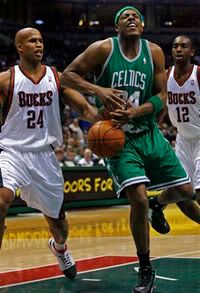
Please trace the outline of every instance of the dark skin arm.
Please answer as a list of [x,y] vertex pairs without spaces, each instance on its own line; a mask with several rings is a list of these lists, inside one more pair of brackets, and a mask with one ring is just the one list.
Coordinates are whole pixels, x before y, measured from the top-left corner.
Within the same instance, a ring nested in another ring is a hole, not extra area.
[[[96,122],[100,120],[101,120],[102,116],[98,113],[98,109],[89,104],[83,96],[78,92],[68,87],[62,87],[62,99],[64,103],[65,104],[70,106],[73,110],[79,114],[81,118],[90,122]],[[61,73],[57,73],[59,74],[60,77],[61,75]]]
[[[168,116],[168,109],[166,104],[165,107],[158,113],[156,117],[157,119],[157,123],[160,124],[161,124],[164,119],[164,118]],[[168,70],[165,71],[166,73],[168,79]]]
[[[165,107],[167,98],[167,91],[166,87],[167,83],[167,79],[165,69],[165,58],[162,50],[158,45],[151,43],[150,42],[150,47],[151,49],[154,66],[154,85],[153,83],[154,91],[154,95],[155,95],[159,96],[163,103],[163,107]],[[130,107],[130,105],[127,105],[127,110],[123,110],[119,109],[114,112],[110,113],[113,120],[116,121],[123,123],[127,123],[130,120],[137,117],[147,114],[152,113],[154,110],[152,103],[148,102],[145,102],[145,103],[137,107]]]
[[156,115],[157,121],[158,124],[162,123],[163,120],[165,116],[166,116],[168,111],[167,110],[167,106],[164,107],[166,108],[164,108]]
[[8,95],[9,90],[10,80],[11,75],[10,70],[7,70],[7,71],[0,73],[0,101],[1,105],[2,103],[3,105],[6,100]]
[[123,100],[117,96],[122,92],[116,89],[110,88],[104,88],[95,84],[93,84],[85,80],[84,77],[89,72],[97,73],[97,68],[102,67],[104,64],[111,51],[111,41],[108,39],[96,42],[92,44],[81,54],[64,70],[61,79],[61,85],[68,86],[80,92],[91,95],[98,96],[107,109],[111,110],[117,108],[123,108],[125,104]]
[[66,104],[70,106],[76,113],[78,113],[83,120],[86,120],[90,122],[96,122],[100,120],[101,120],[102,117],[99,115],[98,110],[98,109],[89,104],[83,96],[78,92],[70,88],[64,88],[62,94],[64,104]]

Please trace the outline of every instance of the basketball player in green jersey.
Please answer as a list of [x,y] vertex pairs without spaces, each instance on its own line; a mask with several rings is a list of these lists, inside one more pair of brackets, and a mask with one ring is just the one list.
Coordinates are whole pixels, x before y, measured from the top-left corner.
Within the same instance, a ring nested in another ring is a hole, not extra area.
[[[169,143],[164,138],[157,126],[156,115],[165,106],[167,97],[165,65],[164,54],[159,46],[140,38],[143,31],[143,20],[139,11],[131,6],[126,6],[116,13],[115,20],[116,29],[118,36],[93,43],[66,68],[61,77],[61,82],[81,92],[98,97],[99,105],[103,105],[114,121],[122,124],[126,135],[126,142],[123,150],[113,157],[107,160],[107,166],[113,177],[117,190],[117,194],[125,193],[129,200],[131,208],[130,217],[130,226],[136,247],[140,266],[138,284],[133,288],[133,292],[153,292],[154,288],[155,272],[150,262],[149,241],[148,206],[147,189],[164,189],[157,202],[158,209],[164,204],[187,200],[192,196],[193,190],[187,174],[181,165]],[[87,81],[83,77],[89,72],[95,72],[96,81],[95,85]]]

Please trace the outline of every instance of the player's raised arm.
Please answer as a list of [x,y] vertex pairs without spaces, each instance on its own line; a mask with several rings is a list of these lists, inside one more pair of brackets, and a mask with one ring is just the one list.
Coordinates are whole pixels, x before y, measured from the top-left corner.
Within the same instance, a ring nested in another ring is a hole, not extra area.
[[98,96],[103,104],[108,108],[112,109],[112,107],[116,108],[120,108],[124,105],[124,101],[118,96],[122,91],[112,88],[105,88],[89,82],[84,78],[86,74],[90,72],[97,73],[99,67],[103,67],[104,64],[110,53],[111,49],[111,42],[109,38],[105,40],[96,42],[92,44],[81,54],[64,70],[61,79],[61,85],[68,86],[74,89],[86,94]]

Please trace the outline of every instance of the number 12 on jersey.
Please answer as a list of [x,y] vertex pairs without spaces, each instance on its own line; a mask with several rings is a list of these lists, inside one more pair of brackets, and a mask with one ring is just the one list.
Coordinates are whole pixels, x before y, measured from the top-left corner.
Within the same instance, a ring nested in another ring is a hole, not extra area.
[[188,107],[176,107],[177,117],[177,122],[188,122],[190,121],[189,116],[189,111]]

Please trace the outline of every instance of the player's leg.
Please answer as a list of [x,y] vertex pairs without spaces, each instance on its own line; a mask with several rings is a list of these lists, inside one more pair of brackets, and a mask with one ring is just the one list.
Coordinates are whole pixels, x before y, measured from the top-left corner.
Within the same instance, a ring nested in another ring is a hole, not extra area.
[[198,140],[198,146],[197,144],[198,151],[196,155],[195,162],[195,171],[193,179],[193,182],[195,190],[195,198],[200,206],[200,158],[199,160],[200,156],[200,145],[199,147],[200,142]]
[[14,195],[13,191],[7,188],[3,187],[1,187],[0,190],[0,249],[2,245],[2,241],[5,227],[5,220],[8,210],[9,207],[12,202]]
[[199,161],[200,153],[199,138],[195,138],[187,139],[179,135],[177,137],[177,142],[176,151],[177,155],[181,162],[184,168],[187,172],[189,175],[192,181],[193,187],[195,190],[195,192],[192,199],[185,201],[181,201],[177,203],[177,205],[182,212],[189,218],[194,221],[200,224],[200,209],[198,205],[193,199],[197,199],[199,194],[200,182],[200,159]]
[[[76,270],[75,263],[70,253],[67,248],[66,241],[68,234],[68,226],[62,206],[64,195],[63,189],[64,181],[62,174],[62,171],[56,158],[54,151],[50,148],[42,152],[33,152],[23,153],[23,160],[26,165],[27,172],[29,175],[29,183],[21,191],[21,198],[26,201],[29,206],[37,209],[44,214],[49,226],[53,238],[49,240],[49,248],[57,258],[61,270],[70,280],[76,276]],[[34,168],[31,166],[38,166]]]
[[122,151],[114,158],[107,160],[107,167],[113,179],[117,194],[121,195],[125,192],[130,202],[131,211],[130,214],[130,227],[136,246],[140,264],[140,268],[138,276],[139,280],[137,285],[133,290],[133,292],[143,292],[141,287],[145,287],[144,292],[152,292],[155,276],[155,270],[151,266],[149,252],[149,235],[148,210],[148,201],[147,197],[146,186],[150,181],[146,175],[143,159],[141,156],[142,151],[146,149],[146,142],[143,137],[137,136],[127,140]]
[[[159,233],[164,234],[169,232],[170,231],[170,227],[166,219],[165,219],[163,211],[167,204],[172,203],[178,203],[179,208],[183,211],[184,210],[185,210],[184,214],[186,214],[187,212],[187,216],[191,215],[192,212],[194,212],[194,214],[191,219],[194,220],[194,216],[197,219],[199,212],[196,206],[192,201],[190,198],[192,197],[193,191],[192,185],[189,183],[178,186],[166,189],[162,191],[160,195],[153,197],[152,196],[149,200],[149,206],[150,208],[149,219],[151,223],[153,228]],[[192,208],[191,214],[188,210],[188,214],[187,211],[187,206]]]
[[152,228],[156,231],[161,234],[165,234],[169,232],[170,232],[170,226],[166,219],[163,211],[167,205],[162,205],[158,203],[157,198],[158,197],[153,196],[151,197],[149,197],[149,205],[148,218],[151,224]]
[[25,178],[25,170],[24,166],[21,161],[20,154],[21,153],[15,153],[15,151],[11,149],[10,150],[9,152],[3,151],[0,152],[0,167],[1,165],[0,172],[0,248],[2,244],[3,233],[4,235],[5,222],[5,218],[7,214],[8,209],[11,204],[13,200],[15,195],[15,191],[21,186],[22,186],[27,183],[26,179]]
[[159,169],[152,168],[149,173],[149,177],[151,180],[151,185],[150,189],[164,190],[157,196],[149,198],[149,205],[150,209],[149,218],[153,228],[158,232],[163,234],[168,233],[170,229],[169,225],[165,219],[163,211],[167,204],[172,203],[176,203],[180,201],[185,201],[190,199],[193,193],[193,189],[188,175],[170,145],[163,138],[158,135],[156,136],[158,146],[161,149],[156,151],[159,152],[159,156],[155,164],[159,165]]
[[133,292],[144,292],[140,290],[143,290],[146,292],[152,292],[154,284],[155,276],[155,270],[152,268],[150,260],[149,243],[150,242],[149,237],[149,233],[148,210],[148,201],[147,197],[146,188],[144,184],[139,184],[141,185],[131,186],[126,188],[125,191],[130,203],[131,210],[130,213],[130,226],[131,230],[135,243],[139,260],[140,267],[139,274],[139,280],[136,286],[133,290]]
[[200,205],[200,189],[197,189],[196,192],[196,198],[199,205]]
[[195,201],[190,199],[190,200],[185,201],[181,201],[176,204],[183,213],[186,216],[190,219],[199,224],[200,224],[200,210],[199,206]]
[[48,223],[50,231],[53,237],[49,241],[49,247],[50,249],[56,257],[58,261],[59,266],[61,270],[65,275],[67,278],[72,279],[76,277],[76,267],[75,262],[67,246],[66,239],[67,241],[68,233],[68,222],[66,218],[65,217],[65,212],[63,208],[61,208],[61,211],[59,215],[59,218],[57,219],[52,218],[46,215],[44,215]]

